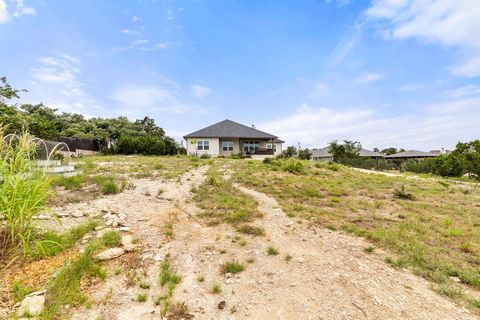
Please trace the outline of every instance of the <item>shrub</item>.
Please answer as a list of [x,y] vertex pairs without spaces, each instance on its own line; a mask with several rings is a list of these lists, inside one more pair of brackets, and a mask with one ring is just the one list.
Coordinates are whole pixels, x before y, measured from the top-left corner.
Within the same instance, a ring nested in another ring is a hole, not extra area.
[[296,174],[302,174],[305,172],[305,168],[303,162],[294,159],[290,159],[286,161],[285,161],[282,166],[282,170],[284,170],[284,171]]
[[212,157],[208,154],[203,154],[199,157],[202,159],[209,159]]

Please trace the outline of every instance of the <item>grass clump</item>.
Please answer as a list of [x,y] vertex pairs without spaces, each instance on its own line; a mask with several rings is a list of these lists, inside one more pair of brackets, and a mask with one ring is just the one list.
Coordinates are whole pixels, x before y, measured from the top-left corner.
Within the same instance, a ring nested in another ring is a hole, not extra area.
[[269,246],[266,251],[268,255],[270,255],[275,256],[279,254],[279,253],[278,249],[273,246]]
[[79,190],[84,186],[85,182],[85,176],[83,175],[77,175],[68,177],[61,175],[57,176],[53,176],[52,179],[52,185],[62,187],[66,190]]
[[167,258],[165,259],[164,259],[161,265],[160,278],[160,284],[163,286],[168,285],[169,293],[170,297],[173,292],[177,284],[179,284],[181,280],[181,277],[174,273],[171,269],[170,264]]
[[197,279],[198,282],[204,282],[205,280],[204,276],[202,275],[198,275],[196,279]]
[[169,305],[168,312],[168,319],[178,320],[183,319],[190,319],[194,317],[189,313],[189,309],[188,305],[184,302],[177,301]]
[[13,138],[4,140],[3,133],[5,129],[0,126],[0,217],[5,223],[0,226],[0,257],[9,255],[17,250],[27,254],[29,249],[34,231],[33,218],[45,209],[49,195],[49,181],[44,172],[34,166],[34,155],[36,148],[36,144],[30,139],[34,138],[26,132],[19,139]]
[[237,227],[237,231],[242,233],[257,236],[261,236],[265,235],[265,231],[263,227],[249,224],[242,224]]
[[14,295],[16,301],[18,302],[23,300],[25,296],[34,291],[33,289],[20,283],[16,281],[14,281],[12,285],[12,291]]
[[218,294],[218,293],[222,292],[222,291],[221,287],[219,283],[214,283],[212,286],[211,292],[214,294]]
[[101,240],[102,244],[107,247],[117,247],[121,245],[121,236],[119,231],[115,230],[110,230],[112,231],[107,231],[102,234]]
[[284,171],[295,174],[304,174],[305,172],[305,167],[302,161],[293,159],[289,159],[283,162],[281,169]]
[[147,294],[145,293],[139,293],[137,296],[136,301],[139,302],[143,303],[147,301]]
[[96,264],[91,257],[92,251],[86,250],[84,254],[75,260],[65,265],[53,280],[48,290],[46,301],[45,308],[42,314],[42,319],[49,320],[54,319],[61,306],[65,304],[72,305],[82,299],[82,295],[79,293],[80,285],[82,278],[86,276],[96,276],[101,278],[105,276],[105,271]]
[[63,251],[71,248],[84,236],[88,233],[94,230],[97,225],[98,227],[98,222],[94,220],[91,220],[76,226],[62,234],[50,231],[39,233],[34,236],[35,240],[34,241],[35,245],[29,249],[29,255],[35,258],[38,258],[46,256],[55,256]]
[[139,287],[142,289],[149,289],[150,287],[150,283],[143,281],[139,283]]
[[120,192],[118,185],[115,180],[113,176],[106,176],[100,175],[94,177],[94,181],[96,182],[99,187],[102,194],[116,194]]
[[245,265],[240,263],[237,261],[230,261],[232,262],[227,262],[221,265],[221,271],[223,274],[230,273],[234,274],[235,273],[239,273],[245,270]]
[[408,200],[414,200],[416,199],[414,194],[407,191],[406,190],[404,185],[401,186],[401,187],[394,190],[394,197],[401,199]]

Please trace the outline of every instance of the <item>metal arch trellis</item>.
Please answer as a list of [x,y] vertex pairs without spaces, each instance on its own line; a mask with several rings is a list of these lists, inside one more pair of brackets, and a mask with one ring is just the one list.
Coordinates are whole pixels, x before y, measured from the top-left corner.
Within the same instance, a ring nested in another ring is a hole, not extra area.
[[[48,163],[52,158],[56,152],[63,151],[67,151],[68,162],[70,162],[71,156],[71,152],[69,146],[65,142],[49,141],[36,137],[29,140],[37,145],[37,160],[44,160]],[[3,137],[3,141],[7,142],[11,142],[13,139],[20,140],[20,136],[16,134],[12,133]]]

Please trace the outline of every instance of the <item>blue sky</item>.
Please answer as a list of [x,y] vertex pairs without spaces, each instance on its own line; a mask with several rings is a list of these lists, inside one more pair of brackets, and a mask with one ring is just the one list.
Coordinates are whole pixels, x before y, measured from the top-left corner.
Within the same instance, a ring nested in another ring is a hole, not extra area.
[[457,141],[480,138],[480,7],[477,0],[358,0],[250,1],[216,0],[176,1],[122,0],[100,1],[0,0],[0,74],[7,76],[14,87],[28,89],[21,102],[43,102],[62,111],[109,117],[124,115],[132,119],[150,116],[171,135],[180,140],[182,135],[227,118],[270,132],[295,145],[299,142],[306,147],[322,147],[333,139],[357,139],[367,148],[391,146],[427,150],[453,147]]

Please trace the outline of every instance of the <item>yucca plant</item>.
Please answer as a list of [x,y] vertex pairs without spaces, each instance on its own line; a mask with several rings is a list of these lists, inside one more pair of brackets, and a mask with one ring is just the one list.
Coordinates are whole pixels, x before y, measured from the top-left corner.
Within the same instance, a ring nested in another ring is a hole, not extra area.
[[33,233],[33,218],[43,210],[47,202],[48,194],[48,181],[43,170],[36,169],[33,158],[36,150],[36,144],[32,140],[32,136],[26,133],[17,138],[9,139],[4,139],[5,128],[0,126],[0,257],[18,250],[24,254],[28,253]]

